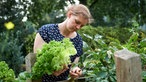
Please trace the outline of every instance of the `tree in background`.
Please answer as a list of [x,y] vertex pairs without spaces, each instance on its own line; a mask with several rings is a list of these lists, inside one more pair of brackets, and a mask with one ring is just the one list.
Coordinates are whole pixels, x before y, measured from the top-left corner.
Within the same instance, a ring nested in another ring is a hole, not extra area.
[[131,26],[134,22],[138,22],[141,26],[142,25],[146,23],[146,13],[145,15],[146,11],[146,0],[125,0],[127,1],[121,0],[79,0],[80,2],[81,3],[87,5],[90,9],[93,15],[93,17],[95,20],[95,21],[94,25],[107,26],[114,26],[116,25],[124,27],[127,26]]
[[[46,23],[57,22],[62,21],[64,18],[64,14],[63,16],[64,12],[64,7],[67,6],[68,2],[64,0],[48,0],[50,1],[46,0],[31,0],[32,2],[32,3],[29,8],[28,10],[29,14],[27,15],[28,19],[28,21],[32,21],[34,23],[38,25],[38,27],[39,27],[44,24]],[[72,2],[74,1],[69,0]]]
[[[145,24],[146,22],[146,10],[145,12],[146,5],[146,1],[144,0],[132,0],[134,1],[128,0],[125,1],[121,0],[110,0],[106,1],[102,0],[77,0],[82,4],[86,5],[89,7],[95,21],[93,25],[98,26],[96,25],[105,26],[130,26],[135,22],[136,22],[141,25]],[[22,12],[18,11],[20,8],[23,13],[24,13],[22,17],[26,16],[28,19],[28,21],[32,21],[34,23],[38,25],[50,22],[59,22],[63,20],[65,16],[64,17],[64,7],[68,5],[69,4],[74,4],[75,2],[75,0],[67,0],[69,1],[62,0],[64,1],[58,0],[48,0],[50,1],[44,0],[31,0],[31,2],[28,0],[24,0],[22,1],[18,0],[19,4],[18,2],[17,4],[15,0],[10,0],[7,2],[3,0],[0,2],[2,5],[3,7],[1,7],[1,16],[5,17],[6,12],[7,14],[13,10],[10,11],[11,7],[17,11],[17,16],[20,15],[22,15]],[[0,24],[4,23],[5,18],[1,18]],[[1,3],[7,3],[5,5]],[[14,6],[15,5],[17,5],[17,7]],[[3,8],[4,6],[6,8]],[[21,19],[23,18],[18,18]],[[61,15],[62,13],[63,15]],[[13,3],[13,6],[12,5]],[[57,15],[59,16],[56,16]]]

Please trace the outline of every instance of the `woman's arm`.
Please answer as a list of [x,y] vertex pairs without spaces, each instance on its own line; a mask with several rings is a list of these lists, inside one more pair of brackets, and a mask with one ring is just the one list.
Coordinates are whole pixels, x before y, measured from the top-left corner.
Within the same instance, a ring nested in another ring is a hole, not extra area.
[[74,64],[78,63],[80,57],[76,57],[73,63],[76,63]]
[[37,33],[35,38],[33,50],[33,53],[36,53],[38,49],[41,49],[44,43],[46,43],[42,38],[39,33]]

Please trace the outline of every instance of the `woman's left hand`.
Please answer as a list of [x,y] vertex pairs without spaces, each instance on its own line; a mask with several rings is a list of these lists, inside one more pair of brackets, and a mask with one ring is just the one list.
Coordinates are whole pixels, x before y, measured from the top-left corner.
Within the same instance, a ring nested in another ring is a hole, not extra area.
[[69,69],[67,65],[63,65],[63,69],[61,70],[55,71],[54,70],[53,75],[58,76],[62,73]]
[[71,78],[79,78],[82,74],[82,70],[78,67],[74,67],[71,71],[70,69],[70,74]]

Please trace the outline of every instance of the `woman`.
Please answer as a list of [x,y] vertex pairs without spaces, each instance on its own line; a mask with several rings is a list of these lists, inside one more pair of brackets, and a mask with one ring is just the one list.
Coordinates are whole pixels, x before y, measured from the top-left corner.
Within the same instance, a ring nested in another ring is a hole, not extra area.
[[[82,49],[83,45],[82,39],[81,37],[76,31],[80,29],[85,25],[91,22],[91,15],[87,7],[81,4],[77,4],[79,5],[71,5],[70,8],[69,6],[66,14],[67,18],[62,22],[57,24],[48,24],[44,25],[39,29],[34,42],[34,53],[36,53],[37,49],[41,49],[43,44],[47,42],[48,43],[52,40],[60,41],[64,38],[70,38],[70,39],[75,47],[78,53],[70,57],[71,61],[72,62],[77,63],[79,59],[79,58],[82,54],[83,53]],[[42,82],[53,82],[57,81],[66,80],[69,74],[71,77],[72,78],[78,78],[82,73],[81,69],[78,67],[73,68],[75,69],[70,70],[70,67],[66,66],[63,67],[65,68],[59,71],[55,71],[52,75],[48,75],[46,74],[42,76]]]

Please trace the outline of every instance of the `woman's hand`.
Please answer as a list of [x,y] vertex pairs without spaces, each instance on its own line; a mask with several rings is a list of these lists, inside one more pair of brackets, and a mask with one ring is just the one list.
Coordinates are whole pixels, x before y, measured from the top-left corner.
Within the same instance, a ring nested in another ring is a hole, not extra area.
[[62,73],[69,69],[67,65],[63,65],[63,69],[61,70],[55,71],[54,70],[53,75],[58,76]]
[[70,73],[71,78],[79,78],[82,74],[82,70],[78,67],[74,67],[70,72]]

